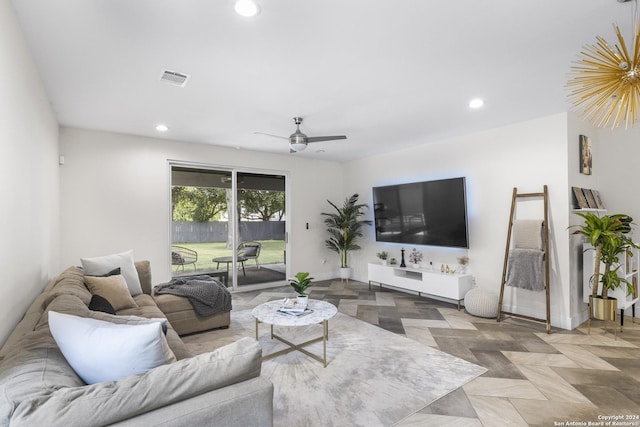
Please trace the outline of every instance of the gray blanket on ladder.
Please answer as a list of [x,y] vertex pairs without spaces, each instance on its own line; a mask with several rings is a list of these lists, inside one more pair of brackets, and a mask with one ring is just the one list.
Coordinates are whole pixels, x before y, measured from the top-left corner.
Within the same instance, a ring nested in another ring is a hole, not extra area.
[[181,278],[174,278],[169,282],[155,286],[155,294],[170,294],[184,297],[188,299],[194,307],[194,311],[199,315],[204,316],[208,316],[219,313],[231,311],[232,307],[231,299],[231,295],[227,288],[218,280],[206,275]]
[[506,281],[507,286],[510,286],[535,291],[541,291],[545,289],[544,268],[544,251],[533,249],[510,249],[507,268]]

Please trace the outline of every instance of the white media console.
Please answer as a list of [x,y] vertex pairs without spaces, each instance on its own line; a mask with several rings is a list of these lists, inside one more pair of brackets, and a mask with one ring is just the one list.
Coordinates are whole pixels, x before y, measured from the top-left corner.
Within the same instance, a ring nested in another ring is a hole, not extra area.
[[370,288],[372,282],[381,286],[384,284],[395,287],[418,292],[418,295],[425,294],[455,300],[460,310],[460,303],[464,298],[465,294],[473,287],[473,279],[471,275],[467,274],[452,274],[424,269],[400,267],[395,265],[383,265],[375,263],[368,263],[368,279]]

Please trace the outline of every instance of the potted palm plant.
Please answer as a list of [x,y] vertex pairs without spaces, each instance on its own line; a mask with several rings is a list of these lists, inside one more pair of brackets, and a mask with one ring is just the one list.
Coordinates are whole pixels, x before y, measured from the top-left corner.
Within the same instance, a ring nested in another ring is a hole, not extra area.
[[364,213],[365,204],[358,204],[359,195],[355,194],[350,197],[345,199],[343,206],[339,207],[327,200],[336,212],[322,213],[325,217],[324,221],[329,237],[325,242],[327,248],[339,254],[340,258],[340,279],[348,279],[351,275],[351,270],[348,264],[348,252],[361,249],[357,243],[357,239],[363,236],[362,229],[364,225],[370,225],[372,221],[359,219]]
[[[619,256],[632,256],[631,247],[639,247],[626,235],[631,229],[631,220],[629,216],[624,214],[607,215],[599,216],[593,213],[575,213],[584,219],[584,224],[575,226],[579,228],[573,233],[583,235],[593,247],[595,251],[594,273],[592,277],[592,293],[589,297],[591,310],[590,317],[602,320],[614,320],[617,307],[617,300],[608,296],[609,291],[614,290],[623,285],[627,286],[627,294],[633,291],[632,285],[624,278],[619,276],[618,272],[619,266],[615,266],[620,262]],[[604,273],[600,274],[600,265],[604,264]]]
[[306,307],[308,303],[308,295],[306,291],[312,284],[313,277],[308,277],[310,273],[306,272],[298,272],[294,277],[289,279],[288,281],[291,286],[297,294],[297,304],[303,307]]

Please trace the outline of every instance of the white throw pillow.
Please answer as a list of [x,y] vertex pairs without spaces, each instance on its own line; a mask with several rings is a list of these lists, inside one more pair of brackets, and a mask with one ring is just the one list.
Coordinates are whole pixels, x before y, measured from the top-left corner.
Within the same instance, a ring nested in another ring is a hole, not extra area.
[[81,258],[81,262],[84,270],[85,275],[94,276],[99,276],[107,274],[115,268],[120,268],[132,296],[143,293],[138,274],[134,264],[133,251],[131,250],[121,253],[108,255],[100,257],[86,258]]
[[141,374],[156,367],[176,361],[176,359],[167,342],[162,330],[161,322],[151,322],[147,324],[118,324],[90,318],[86,318],[50,311],[49,315],[49,328],[58,346],[69,364],[85,383],[90,384],[107,381],[115,381],[131,375]]

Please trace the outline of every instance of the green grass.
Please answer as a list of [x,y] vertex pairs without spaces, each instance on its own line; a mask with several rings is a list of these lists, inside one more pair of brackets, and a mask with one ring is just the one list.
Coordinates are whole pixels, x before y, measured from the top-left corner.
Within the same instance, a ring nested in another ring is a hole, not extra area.
[[[177,245],[194,250],[198,253],[198,260],[196,264],[198,271],[216,270],[216,263],[212,262],[212,258],[217,257],[232,256],[232,250],[226,248],[226,242],[204,242],[200,243],[175,243]],[[280,240],[263,240],[265,241],[258,241],[262,244],[260,254],[258,260],[261,265],[267,264],[284,263],[284,258],[285,242]],[[253,259],[244,263],[247,267],[255,265]],[[185,271],[193,270],[193,265],[185,266]],[[222,264],[218,267],[222,269],[226,266]]]

